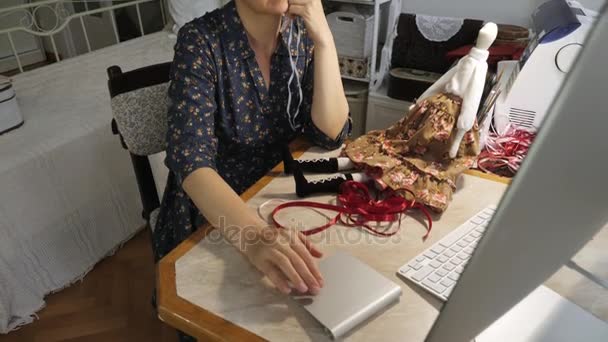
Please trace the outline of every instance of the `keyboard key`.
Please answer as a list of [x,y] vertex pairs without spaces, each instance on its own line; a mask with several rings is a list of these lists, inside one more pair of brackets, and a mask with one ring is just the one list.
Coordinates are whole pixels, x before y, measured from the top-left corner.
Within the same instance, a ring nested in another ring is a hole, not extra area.
[[444,255],[440,255],[434,260],[440,261],[438,262],[444,263],[448,261],[448,257],[447,257]]
[[450,271],[454,269],[455,267],[454,265],[450,263],[446,263],[443,267],[443,269],[448,270],[446,271]]
[[457,242],[457,246],[459,246],[463,248],[467,246],[468,244],[467,242],[460,240],[462,241]]
[[454,272],[458,273],[456,274],[461,274],[464,270],[465,269],[461,266],[459,266],[455,268]]
[[478,217],[484,220],[487,220],[491,218],[491,215],[485,212],[481,212],[483,213],[478,214]]
[[440,277],[444,277],[446,276],[448,272],[442,268],[442,269],[437,270],[434,274]]
[[418,263],[412,266],[409,267],[413,269],[415,270],[418,270],[422,268],[422,264],[420,263]]
[[432,251],[438,254],[442,253],[445,249],[446,248],[439,245],[436,245],[432,247],[431,250]]
[[455,272],[451,273],[446,277],[449,279],[454,280],[452,281],[456,281],[458,280],[460,275],[459,273],[453,273]]
[[475,231],[479,233],[483,233],[485,230],[485,228],[480,226],[473,231]]
[[454,258],[450,260],[451,263],[457,266],[458,264],[459,266],[462,262],[462,260],[458,258]]
[[444,257],[450,258],[456,254],[454,252],[450,250],[446,250],[443,254],[443,256],[446,256]]
[[461,251],[462,249],[463,248],[457,245],[453,246],[449,249],[452,250],[453,252],[457,252],[456,253]]
[[434,270],[433,268],[429,266],[425,266],[414,274],[412,277],[415,281],[422,281],[422,279],[426,278],[429,274],[433,272]]
[[421,262],[427,259],[425,258],[427,257],[422,256],[418,256],[416,259],[417,262]]
[[459,255],[458,253],[458,258],[462,259],[464,261],[468,260],[470,256],[464,253],[460,253]]
[[448,278],[441,280],[440,284],[446,287],[450,287],[454,285],[455,283],[456,282]]
[[430,281],[435,283],[439,281],[442,278],[434,274],[429,275],[426,279],[430,280]]
[[478,225],[484,222],[484,219],[478,216],[473,217],[470,221],[472,223],[476,225]]
[[436,260],[432,260],[429,264],[431,267],[435,268],[439,268],[442,266],[442,262],[441,264],[440,262]]
[[470,247],[468,247],[464,249],[463,252],[467,254],[472,255],[474,251],[474,249]]
[[441,239],[438,243],[444,247],[449,247],[453,244],[459,240],[475,227],[477,226],[469,222],[465,222],[465,223],[449,234],[445,237]]
[[481,234],[475,231],[471,232],[470,234],[468,234],[474,238],[478,238],[482,235]]
[[436,257],[437,255],[438,254],[430,250],[429,250],[424,253],[425,258],[426,257],[432,259]]
[[475,239],[469,236],[467,236],[463,238],[463,242],[464,241],[468,243],[472,243],[471,242],[475,241]]
[[446,287],[440,284],[431,282],[427,279],[421,283],[423,284],[435,292],[439,294],[440,294],[446,290]]
[[489,221],[487,221],[479,225],[480,227],[485,228],[489,225]]

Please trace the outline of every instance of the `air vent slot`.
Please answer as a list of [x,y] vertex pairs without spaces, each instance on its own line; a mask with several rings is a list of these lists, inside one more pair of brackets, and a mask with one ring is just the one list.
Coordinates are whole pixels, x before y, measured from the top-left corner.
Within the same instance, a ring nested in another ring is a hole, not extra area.
[[519,126],[526,128],[534,128],[534,120],[537,112],[533,111],[515,108],[510,108],[509,114],[509,118],[511,122]]

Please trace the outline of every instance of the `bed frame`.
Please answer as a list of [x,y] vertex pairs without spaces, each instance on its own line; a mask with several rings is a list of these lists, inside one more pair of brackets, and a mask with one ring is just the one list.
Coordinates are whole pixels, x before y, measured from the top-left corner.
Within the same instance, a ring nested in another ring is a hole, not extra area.
[[[140,5],[146,3],[156,3],[160,4],[160,10],[164,27],[167,22],[165,11],[165,0],[130,0],[120,1],[98,0],[46,0],[34,2],[28,0],[27,3],[5,8],[0,8],[0,19],[4,17],[22,15],[18,25],[0,30],[0,37],[7,36],[12,53],[16,61],[20,73],[24,71],[24,64],[15,44],[14,35],[18,32],[24,32],[40,38],[48,38],[56,61],[60,62],[61,58],[54,35],[61,34],[67,27],[69,31],[69,25],[72,21],[79,20],[88,52],[92,52],[90,36],[85,20],[86,17],[109,13],[116,43],[120,43],[119,33],[114,10],[135,6],[137,15],[138,27],[141,36],[145,35]],[[51,14],[51,18],[44,19],[55,23],[54,27],[48,28],[41,23],[41,16],[42,12]],[[77,12],[73,10],[73,4],[82,4],[85,10]]]

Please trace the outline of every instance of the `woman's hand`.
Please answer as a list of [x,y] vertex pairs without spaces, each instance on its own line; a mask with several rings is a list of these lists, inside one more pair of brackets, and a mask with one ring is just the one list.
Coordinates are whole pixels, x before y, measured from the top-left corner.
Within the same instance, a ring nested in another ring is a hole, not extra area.
[[287,14],[300,17],[304,20],[309,37],[311,38],[317,47],[325,46],[327,44],[333,43],[333,38],[326,19],[321,0],[289,0],[289,5]]
[[252,228],[242,232],[243,236],[240,248],[254,266],[271,280],[280,292],[287,294],[291,292],[292,287],[302,293],[317,294],[323,285],[323,280],[314,258],[320,258],[322,254],[305,236],[296,230],[282,229],[272,227]]

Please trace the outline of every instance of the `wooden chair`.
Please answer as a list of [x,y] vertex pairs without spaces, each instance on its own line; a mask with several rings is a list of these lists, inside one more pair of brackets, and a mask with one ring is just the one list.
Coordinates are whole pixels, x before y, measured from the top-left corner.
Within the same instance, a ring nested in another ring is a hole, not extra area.
[[143,208],[142,215],[150,229],[154,230],[160,204],[160,200],[151,166],[149,157],[166,149],[167,114],[169,77],[171,62],[148,66],[127,72],[123,72],[119,66],[112,66],[107,69],[109,79],[108,84],[112,105],[113,118],[111,122],[112,133],[120,136],[122,145],[130,154]]

